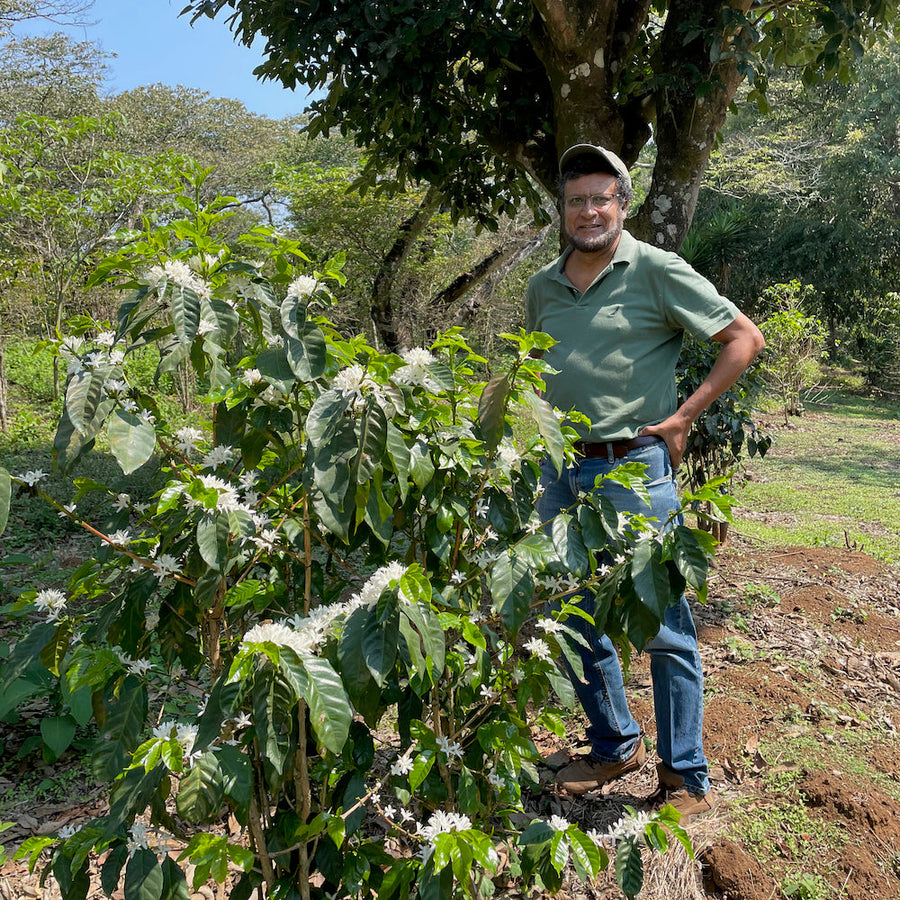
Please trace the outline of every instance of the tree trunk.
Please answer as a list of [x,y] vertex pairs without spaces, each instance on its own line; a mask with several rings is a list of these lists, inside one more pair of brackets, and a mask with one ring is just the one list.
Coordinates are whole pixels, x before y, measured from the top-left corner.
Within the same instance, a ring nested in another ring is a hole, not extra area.
[[544,244],[550,226],[531,226],[514,233],[499,247],[468,270],[460,275],[449,285],[431,299],[428,304],[428,317],[430,321],[428,338],[432,340],[443,326],[443,321],[455,303],[466,296],[466,301],[453,316],[452,325],[459,326],[466,324],[472,320],[480,307],[490,298],[496,285],[508,274]]
[[414,247],[416,241],[425,229],[439,207],[442,196],[438,189],[430,187],[416,212],[401,224],[398,235],[391,249],[382,261],[373,283],[371,315],[378,338],[382,341],[387,352],[397,352],[401,347],[402,341],[392,304],[392,289],[398,272]]

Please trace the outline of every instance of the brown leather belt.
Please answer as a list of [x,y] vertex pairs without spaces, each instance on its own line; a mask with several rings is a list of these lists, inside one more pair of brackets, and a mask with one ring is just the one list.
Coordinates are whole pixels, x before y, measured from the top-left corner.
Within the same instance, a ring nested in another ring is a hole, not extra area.
[[576,453],[586,458],[609,458],[620,459],[626,456],[629,451],[661,441],[660,437],[656,435],[646,435],[630,439],[605,442],[588,442],[578,441],[573,444]]

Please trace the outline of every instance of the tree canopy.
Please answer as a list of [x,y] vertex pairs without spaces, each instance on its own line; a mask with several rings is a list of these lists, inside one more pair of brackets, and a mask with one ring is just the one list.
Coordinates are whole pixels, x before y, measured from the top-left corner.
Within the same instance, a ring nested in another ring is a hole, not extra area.
[[630,225],[632,232],[663,246],[678,247],[690,223],[703,170],[739,84],[752,80],[755,99],[763,103],[769,71],[789,66],[800,68],[807,83],[830,78],[849,79],[854,65],[878,34],[895,28],[898,0],[625,0],[615,3],[590,0],[381,0],[295,3],[291,0],[191,0],[184,11],[212,17],[230,9],[229,24],[243,43],[264,38],[266,59],[256,71],[260,77],[328,91],[312,105],[312,133],[337,127],[370,149],[362,183],[390,191],[418,181],[437,185],[457,213],[474,215],[490,226],[524,200],[539,208],[541,189],[553,195],[560,150],[578,141],[600,142],[617,151],[630,166],[651,139],[657,151],[647,201]]

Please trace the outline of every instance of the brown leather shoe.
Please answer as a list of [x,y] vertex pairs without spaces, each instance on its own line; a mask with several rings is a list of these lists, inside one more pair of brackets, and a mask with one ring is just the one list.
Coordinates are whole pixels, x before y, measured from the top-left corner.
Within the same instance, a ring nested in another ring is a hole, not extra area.
[[658,763],[657,768],[659,780],[659,786],[656,792],[649,797],[650,804],[657,809],[669,804],[681,814],[680,824],[687,825],[694,817],[706,814],[714,810],[718,803],[718,796],[711,790],[704,794],[695,793],[691,792],[684,787],[684,779],[667,768],[664,763]]
[[588,755],[583,755],[561,769],[556,776],[557,786],[574,795],[579,795],[599,788],[603,785],[629,772],[637,770],[646,760],[646,751],[642,739],[639,738],[631,756],[619,762],[605,763],[593,759]]

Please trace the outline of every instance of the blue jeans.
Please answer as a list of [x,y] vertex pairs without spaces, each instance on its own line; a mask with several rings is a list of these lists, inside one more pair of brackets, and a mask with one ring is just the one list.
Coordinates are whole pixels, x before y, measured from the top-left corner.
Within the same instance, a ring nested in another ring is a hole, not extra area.
[[[695,629],[687,599],[682,595],[679,601],[668,607],[658,634],[645,646],[649,654],[657,730],[657,752],[668,769],[684,778],[686,789],[697,794],[709,791],[708,766],[702,747],[703,676]],[[591,757],[602,762],[617,762],[632,755],[641,730],[629,709],[618,655],[612,641],[578,616],[571,616],[566,623],[585,637],[590,649],[572,641],[583,662],[584,679],[579,679],[563,659],[563,663],[589,721],[587,737],[592,747]],[[679,507],[674,478],[666,445],[660,442],[631,450],[624,459],[609,461],[605,458],[581,459],[559,477],[548,459],[542,464],[542,491],[537,508],[543,522],[574,503],[579,492],[593,492],[596,478],[626,461],[646,464],[651,506],[649,510],[633,491],[609,481],[599,490],[620,510],[654,516],[663,524],[670,511]],[[581,604],[593,615],[593,597],[582,597]]]

